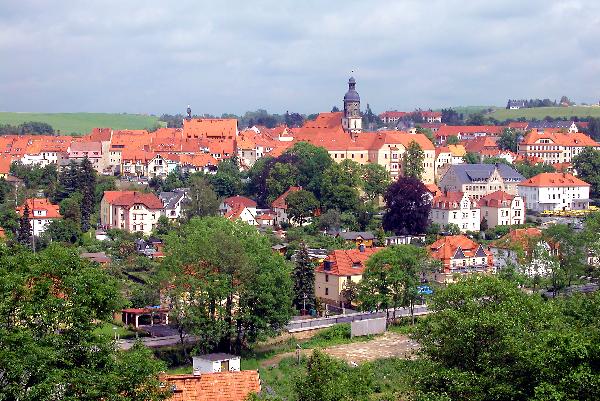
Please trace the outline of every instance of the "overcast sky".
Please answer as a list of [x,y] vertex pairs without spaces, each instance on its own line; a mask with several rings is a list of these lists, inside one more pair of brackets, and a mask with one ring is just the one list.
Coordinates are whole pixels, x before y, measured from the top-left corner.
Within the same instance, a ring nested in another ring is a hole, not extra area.
[[563,93],[580,102],[597,102],[600,98],[600,0],[555,1],[551,0],[418,0],[410,1],[288,0],[216,1],[114,0],[94,1],[0,0],[0,110],[5,111],[183,113],[190,103],[194,113],[238,113],[263,107],[272,112],[296,111],[306,113],[329,111],[334,104],[340,106],[352,69],[363,104],[370,103],[374,111],[466,105],[504,105],[508,98],[559,98]]

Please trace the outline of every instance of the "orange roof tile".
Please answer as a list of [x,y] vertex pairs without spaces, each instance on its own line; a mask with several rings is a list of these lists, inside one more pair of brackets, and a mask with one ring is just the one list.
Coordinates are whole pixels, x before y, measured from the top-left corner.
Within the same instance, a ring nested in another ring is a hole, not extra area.
[[493,192],[482,197],[479,201],[479,207],[490,207],[494,208],[505,207],[510,207],[510,205],[515,196],[500,190]]
[[[315,271],[340,276],[362,275],[366,266],[366,262],[369,258],[369,257],[385,248],[377,247],[375,248],[365,248],[361,253],[360,249],[340,250],[334,250],[329,254],[323,263],[316,267]],[[325,270],[326,265],[329,265],[329,270]]]
[[302,190],[302,186],[292,186],[285,192],[276,199],[273,201],[271,206],[272,208],[287,209],[287,205],[286,200],[287,196],[293,192],[299,191]]
[[224,119],[192,118],[192,119],[183,119],[183,133],[185,137],[192,138],[222,138],[233,139],[237,136],[238,130],[237,123],[237,119]]
[[[38,218],[60,218],[62,217],[59,211],[59,206],[51,203],[47,198],[29,198],[24,201],[26,202],[29,210],[29,219],[34,218],[34,211],[46,211],[45,216],[35,217]],[[16,213],[22,216],[23,214],[24,205],[22,205],[16,208]]]
[[257,393],[261,390],[259,374],[256,370],[243,370],[238,372],[227,372],[209,373],[198,375],[165,375],[160,379],[166,382],[170,386],[175,386],[175,389],[168,401],[243,401],[252,393]]
[[[453,258],[459,247],[465,256],[469,257],[473,257],[481,246],[478,243],[463,235],[452,235],[450,236],[444,236],[440,238],[428,247],[430,253],[433,258],[440,260],[445,260]],[[488,256],[491,254],[483,248],[483,252]]]
[[493,241],[490,245],[494,247],[505,249],[512,248],[516,246],[520,246],[524,250],[528,250],[530,241],[531,239],[542,238],[542,232],[540,229],[533,227],[517,229],[512,230],[508,233],[499,239],[495,241]]
[[540,173],[540,174],[525,180],[518,184],[519,186],[532,187],[566,187],[585,186],[589,187],[591,185],[569,173]]
[[151,209],[162,209],[163,207],[162,201],[153,193],[144,193],[136,191],[105,191],[103,199],[108,203],[112,205],[124,206],[129,208],[136,204],[142,204]]
[[521,143],[523,145],[542,144],[541,139],[549,140],[551,144],[561,145],[567,147],[584,147],[589,146],[596,147],[600,146],[600,144],[587,135],[581,132],[575,133],[549,132],[551,131],[545,129],[543,132],[535,129],[529,132],[523,139]]
[[237,195],[236,196],[232,196],[224,199],[223,202],[231,207],[233,207],[236,205],[240,204],[245,206],[246,207],[254,208],[258,205],[257,204],[254,200],[243,196]]

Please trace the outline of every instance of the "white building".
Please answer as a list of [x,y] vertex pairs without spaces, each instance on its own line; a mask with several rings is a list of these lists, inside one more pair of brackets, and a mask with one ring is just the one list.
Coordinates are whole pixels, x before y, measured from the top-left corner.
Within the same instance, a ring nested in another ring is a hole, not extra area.
[[[52,204],[47,198],[31,198],[25,200],[28,210],[29,220],[33,235],[38,237],[46,230],[48,225],[53,221],[62,218],[59,211],[59,206]],[[19,216],[23,216],[25,205],[19,206],[16,210]]]
[[169,192],[160,192],[159,197],[163,203],[165,211],[165,216],[171,220],[175,220],[182,217],[183,206],[187,198],[187,189],[179,188]]
[[576,210],[587,209],[589,205],[589,198],[590,184],[585,182],[571,174],[563,173],[541,173],[518,184],[518,194],[525,199],[527,209],[539,212],[546,210],[551,210],[555,211],[564,210]]
[[432,223],[436,223],[443,227],[449,224],[455,224],[460,228],[461,232],[472,231],[480,231],[480,210],[476,202],[463,192],[449,192],[439,195],[433,198],[432,205],[429,216]]
[[142,232],[149,235],[156,227],[159,217],[164,214],[164,207],[162,201],[155,195],[151,193],[143,193],[135,191],[105,191],[101,204],[100,212],[101,224],[104,228],[115,228],[125,230],[131,232]]
[[502,191],[497,191],[482,197],[479,201],[479,207],[481,211],[481,218],[486,219],[488,228],[492,228],[498,225],[516,225],[523,224],[525,220],[525,203],[522,197],[518,195],[511,195]]

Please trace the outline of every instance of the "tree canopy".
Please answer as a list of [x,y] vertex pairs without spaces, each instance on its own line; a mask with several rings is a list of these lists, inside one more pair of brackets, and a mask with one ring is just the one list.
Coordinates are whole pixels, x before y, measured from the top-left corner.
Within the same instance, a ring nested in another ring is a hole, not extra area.
[[386,211],[383,218],[383,228],[387,231],[392,231],[398,235],[405,234],[420,234],[425,232],[428,225],[429,211],[431,208],[431,201],[426,187],[421,181],[415,178],[407,177],[401,177],[389,186],[384,196],[386,204]]

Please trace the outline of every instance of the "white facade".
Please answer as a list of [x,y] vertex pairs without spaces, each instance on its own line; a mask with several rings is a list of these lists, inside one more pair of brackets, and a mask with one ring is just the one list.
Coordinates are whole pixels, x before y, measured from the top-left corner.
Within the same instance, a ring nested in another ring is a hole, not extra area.
[[589,205],[589,186],[527,186],[519,185],[518,188],[519,195],[525,199],[527,209],[538,212],[546,210],[558,211],[563,210],[576,210],[587,209]]
[[210,355],[196,356],[193,357],[193,374],[197,375],[209,373],[215,373],[228,371],[233,372],[240,372],[240,357],[226,354],[208,354]]
[[434,198],[429,216],[432,223],[436,223],[443,227],[449,224],[455,224],[460,228],[461,232],[472,231],[479,231],[481,218],[480,215],[480,210],[475,203],[471,200],[467,194],[462,194],[462,197],[454,199],[454,196],[448,197],[444,195]]

